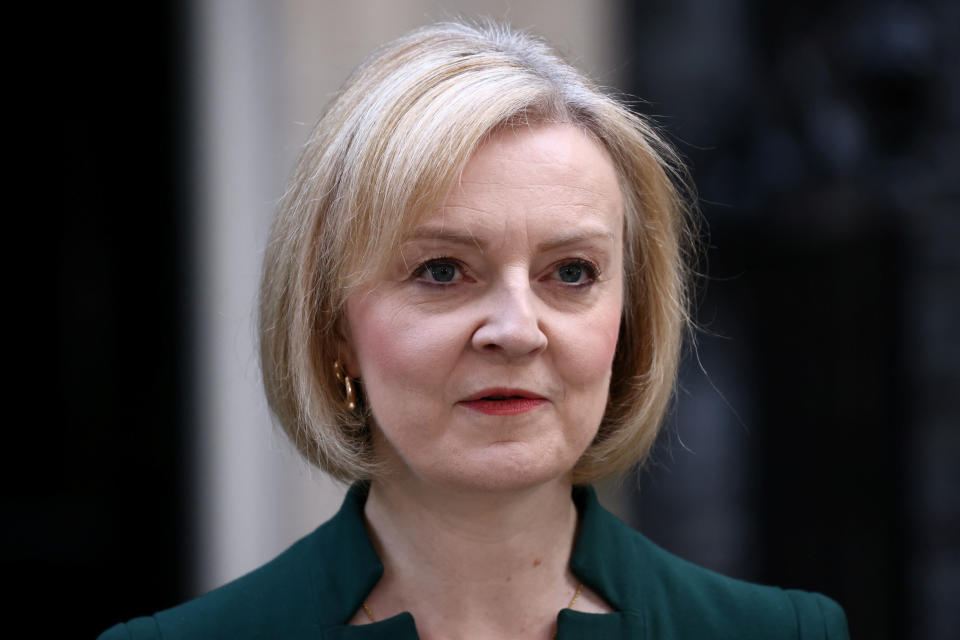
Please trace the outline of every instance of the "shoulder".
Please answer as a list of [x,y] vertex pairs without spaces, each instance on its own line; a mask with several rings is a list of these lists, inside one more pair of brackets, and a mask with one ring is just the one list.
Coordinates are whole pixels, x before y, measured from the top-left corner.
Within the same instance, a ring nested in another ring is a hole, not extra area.
[[324,532],[322,527],[297,542],[270,562],[239,578],[190,601],[147,617],[136,618],[113,627],[102,634],[98,640],[131,640],[195,638],[267,638],[279,633],[279,637],[317,637],[319,625],[314,575],[315,549]]
[[364,597],[382,576],[383,568],[366,533],[361,511],[365,497],[361,487],[353,487],[348,493],[340,510],[334,517],[294,544],[274,559],[254,571],[200,597],[175,607],[113,627],[102,634],[100,640],[194,639],[297,638],[318,638],[323,629],[346,623],[359,607]]
[[648,613],[649,618],[678,637],[747,638],[812,640],[817,639],[842,640],[849,638],[845,615],[837,603],[821,594],[757,584],[733,578],[702,568],[669,553],[638,534],[637,544],[647,548],[653,568],[652,590],[658,611]]
[[609,601],[615,608],[642,620],[649,636],[663,639],[708,637],[714,638],[806,640],[813,639],[845,640],[849,637],[843,611],[836,603],[823,595],[756,584],[733,578],[705,569],[668,552],[622,522],[598,504],[594,492],[590,490],[577,496],[581,512],[581,533],[572,560],[573,571]]

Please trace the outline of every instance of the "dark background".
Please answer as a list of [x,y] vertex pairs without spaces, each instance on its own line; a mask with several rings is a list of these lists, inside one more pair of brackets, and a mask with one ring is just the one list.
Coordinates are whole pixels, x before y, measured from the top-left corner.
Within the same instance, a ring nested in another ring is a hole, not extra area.
[[702,329],[681,379],[677,413],[634,492],[634,523],[667,548],[705,565],[739,577],[824,592],[844,604],[854,638],[954,638],[960,625],[956,605],[960,584],[960,327],[960,87],[960,4],[953,2],[770,2],[733,0],[661,0],[632,4],[624,89],[648,101],[637,108],[660,119],[692,166],[708,231],[697,317]]
[[[960,317],[960,160],[960,34],[957,3],[945,0],[907,3],[660,0],[626,4],[617,87],[644,100],[636,109],[656,118],[689,162],[700,191],[705,255],[698,284],[696,348],[689,349],[674,411],[648,469],[622,484],[632,497],[632,521],[660,544],[701,564],[739,577],[823,592],[844,604],[854,638],[949,638],[960,625],[954,601],[960,590],[960,351],[955,333]],[[11,178],[10,285],[11,413],[3,498],[6,573],[40,612],[41,626],[88,638],[119,620],[155,611],[191,597],[188,441],[191,412],[191,185],[190,144],[191,28],[183,5],[162,2],[148,11],[126,7],[75,8],[58,18],[26,52],[38,70],[15,73],[17,115],[7,123],[18,170]],[[56,52],[55,65],[43,59],[43,50]]]

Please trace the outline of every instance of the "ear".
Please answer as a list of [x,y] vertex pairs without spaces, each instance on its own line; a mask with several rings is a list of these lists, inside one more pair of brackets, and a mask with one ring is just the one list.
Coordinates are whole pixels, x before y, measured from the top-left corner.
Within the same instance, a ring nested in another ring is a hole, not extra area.
[[338,325],[336,332],[336,345],[338,357],[337,358],[342,364],[345,374],[350,378],[357,379],[361,377],[359,362],[353,347],[353,342],[350,337],[349,327],[344,318]]

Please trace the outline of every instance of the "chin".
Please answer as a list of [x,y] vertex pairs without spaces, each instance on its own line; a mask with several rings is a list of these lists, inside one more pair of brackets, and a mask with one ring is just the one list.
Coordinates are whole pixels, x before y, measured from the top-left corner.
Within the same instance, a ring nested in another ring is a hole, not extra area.
[[465,491],[522,491],[559,480],[571,480],[573,467],[580,456],[564,456],[560,458],[539,452],[531,451],[521,443],[499,443],[487,446],[482,452],[459,460],[454,463],[432,468],[429,473],[431,480]]

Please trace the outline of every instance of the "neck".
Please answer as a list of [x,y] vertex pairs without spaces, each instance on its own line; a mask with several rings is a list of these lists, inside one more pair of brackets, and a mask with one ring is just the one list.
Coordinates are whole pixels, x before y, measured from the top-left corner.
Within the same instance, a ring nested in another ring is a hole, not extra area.
[[550,637],[557,612],[568,604],[578,584],[568,567],[576,532],[577,513],[572,501],[569,477],[522,490],[497,492],[474,492],[423,486],[393,480],[373,481],[365,510],[372,537],[385,567],[384,577],[367,600],[380,619],[407,610],[413,613],[422,637]]

